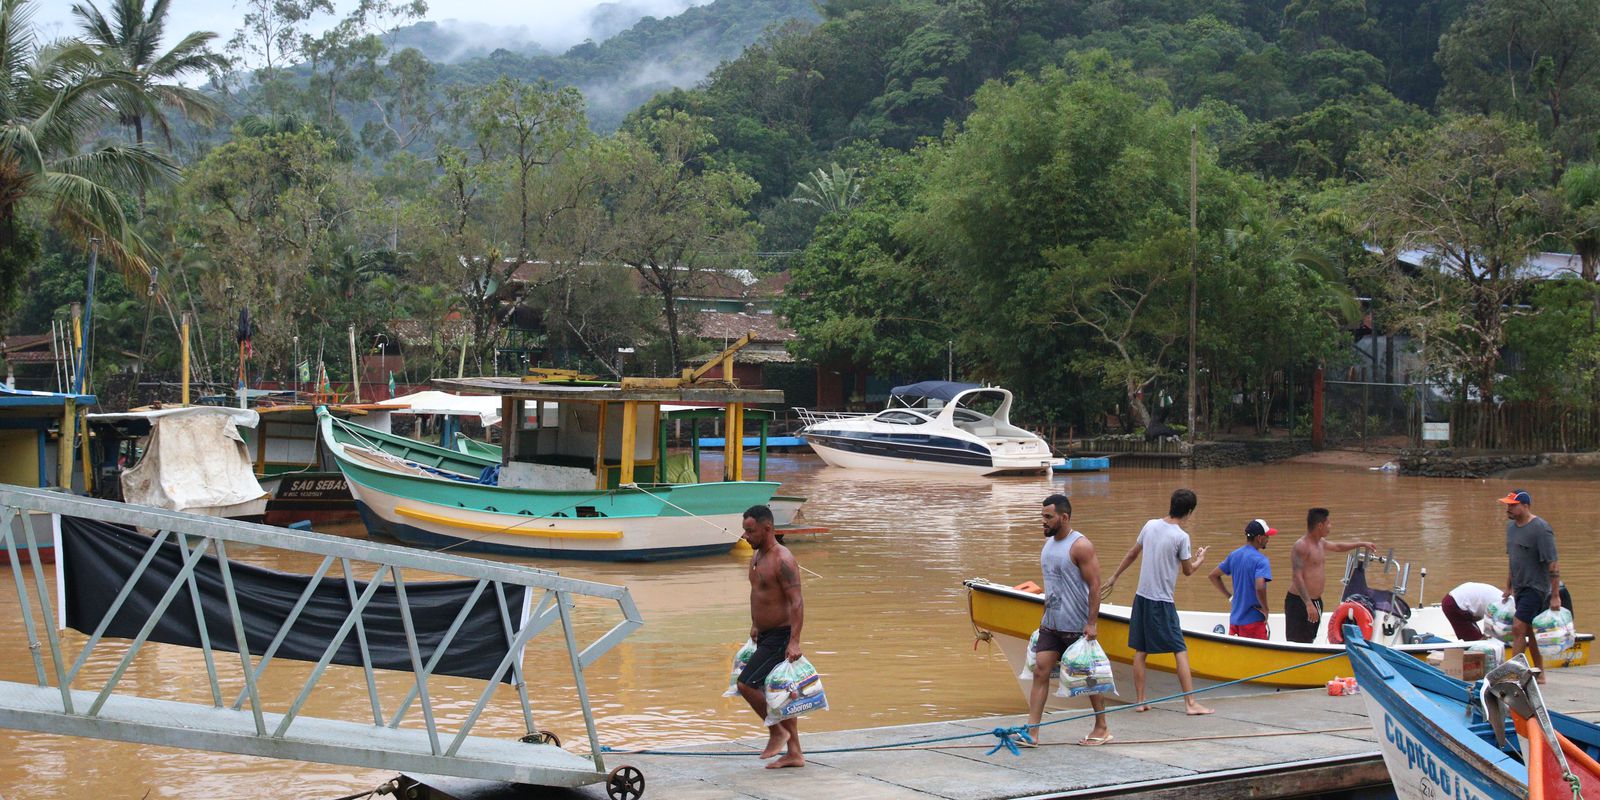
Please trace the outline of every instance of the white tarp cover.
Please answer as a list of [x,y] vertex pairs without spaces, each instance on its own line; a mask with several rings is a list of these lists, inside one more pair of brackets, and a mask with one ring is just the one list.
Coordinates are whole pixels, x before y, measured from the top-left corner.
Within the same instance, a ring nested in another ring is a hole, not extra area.
[[460,395],[434,390],[427,390],[382,401],[376,405],[395,407],[395,413],[456,415],[461,416],[476,416],[485,427],[499,424],[501,417],[501,401],[499,397],[486,395]]
[[257,480],[238,426],[254,427],[259,416],[254,411],[209,407],[194,407],[140,413],[89,415],[93,418],[149,418],[152,427],[140,461],[120,475],[124,501],[180,511],[221,516],[240,516],[263,513],[266,494]]

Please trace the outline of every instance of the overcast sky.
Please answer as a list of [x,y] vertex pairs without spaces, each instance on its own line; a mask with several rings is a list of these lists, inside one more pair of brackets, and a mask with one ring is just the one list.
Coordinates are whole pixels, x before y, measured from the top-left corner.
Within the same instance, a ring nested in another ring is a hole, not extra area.
[[[508,33],[519,27],[526,28],[528,35],[519,39],[541,42],[560,49],[587,39],[586,22],[589,10],[602,4],[602,0],[498,0],[432,0],[427,18],[436,21],[454,20],[482,23]],[[218,33],[220,42],[226,42],[238,28],[244,12],[242,3],[225,0],[171,0],[167,30],[170,38],[195,30],[209,30]],[[78,29],[70,10],[75,0],[34,0],[35,21],[46,39],[74,34]],[[670,16],[688,6],[702,4],[708,0],[628,0],[628,5],[644,8],[653,16]],[[313,25],[330,25],[333,18],[325,15],[313,21]],[[336,5],[343,11],[353,5],[349,0],[335,0]],[[104,11],[110,7],[112,0],[93,0]]]

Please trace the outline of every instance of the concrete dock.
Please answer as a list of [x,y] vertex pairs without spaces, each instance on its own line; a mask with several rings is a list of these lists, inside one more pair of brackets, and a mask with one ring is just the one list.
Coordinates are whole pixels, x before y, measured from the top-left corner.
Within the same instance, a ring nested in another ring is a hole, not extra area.
[[[1298,690],[1269,695],[1202,698],[1217,713],[1201,717],[1186,717],[1181,702],[1169,702],[1148,712],[1118,711],[1110,715],[1111,743],[1096,748],[1077,746],[1092,720],[1074,720],[1042,729],[1042,746],[1014,755],[1004,749],[987,755],[998,739],[986,736],[940,745],[844,753],[811,753],[804,769],[766,770],[756,755],[765,738],[683,748],[682,753],[748,750],[749,757],[609,754],[606,766],[632,765],[643,771],[646,781],[645,800],[914,800],[925,798],[1016,800],[1023,798],[1265,798],[1319,795],[1359,796],[1362,790],[1386,785],[1389,778],[1378,754],[1362,697],[1331,697],[1321,690]],[[960,735],[1023,724],[1023,714],[804,735],[808,751]],[[1600,665],[1554,671],[1544,693],[1551,709],[1600,721]],[[531,791],[520,794],[479,794],[461,785],[432,797],[471,800],[490,797],[551,798],[605,798],[601,785],[573,791]]]

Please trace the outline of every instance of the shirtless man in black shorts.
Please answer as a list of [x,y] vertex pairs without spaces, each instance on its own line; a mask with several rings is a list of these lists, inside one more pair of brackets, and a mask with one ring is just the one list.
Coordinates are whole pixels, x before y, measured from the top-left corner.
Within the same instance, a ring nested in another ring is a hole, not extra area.
[[[738,690],[759,717],[765,720],[768,709],[765,697],[765,679],[779,663],[800,658],[802,654],[799,644],[804,613],[798,564],[788,549],[776,541],[772,513],[766,505],[756,505],[747,510],[742,518],[743,537],[754,549],[749,570],[752,627],[749,634],[758,646],[738,678]],[[805,762],[800,743],[796,718],[790,718],[770,727],[768,742],[759,757],[768,758],[787,748],[783,756],[767,764],[766,768],[803,767]]]
[[1329,511],[1324,508],[1313,508],[1308,511],[1306,534],[1291,547],[1292,581],[1284,602],[1285,637],[1289,642],[1309,643],[1314,641],[1320,622],[1320,616],[1323,610],[1322,593],[1325,587],[1325,554],[1346,552],[1360,548],[1376,551],[1377,545],[1369,541],[1349,542],[1332,541],[1327,539],[1332,530]]

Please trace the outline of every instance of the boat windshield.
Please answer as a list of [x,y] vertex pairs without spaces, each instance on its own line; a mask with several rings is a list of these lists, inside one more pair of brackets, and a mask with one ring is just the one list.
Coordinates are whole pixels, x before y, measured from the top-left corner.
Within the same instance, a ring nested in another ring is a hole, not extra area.
[[929,419],[920,414],[905,410],[890,410],[878,414],[874,419],[878,422],[906,425],[919,425],[927,423]]
[[1001,392],[986,391],[969,393],[957,399],[953,416],[957,422],[980,422],[986,419],[1000,419],[996,416],[1002,411],[1007,397]]

